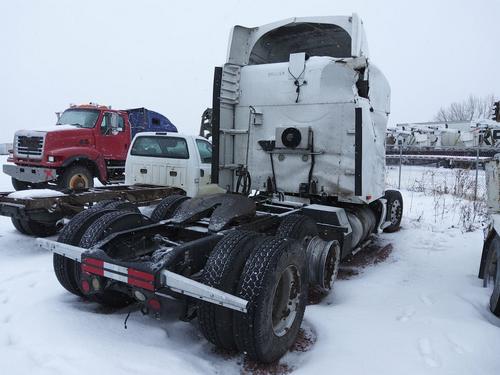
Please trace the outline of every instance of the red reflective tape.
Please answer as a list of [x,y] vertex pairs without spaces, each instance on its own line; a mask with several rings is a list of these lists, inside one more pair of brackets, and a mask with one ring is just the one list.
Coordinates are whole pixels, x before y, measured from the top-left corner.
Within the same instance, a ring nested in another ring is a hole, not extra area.
[[84,263],[85,263],[101,268],[103,268],[104,264],[104,261],[93,258],[86,258],[84,259]]
[[145,289],[152,291],[154,291],[154,289],[153,285],[149,282],[147,282],[135,279],[129,277],[128,280],[128,284]]
[[154,280],[154,275],[144,272],[133,269],[132,268],[128,268],[128,275],[129,277],[133,277],[145,280],[150,282]]
[[86,264],[82,264],[82,271],[89,273],[94,274],[101,276],[104,276],[104,269],[100,268],[97,268]]

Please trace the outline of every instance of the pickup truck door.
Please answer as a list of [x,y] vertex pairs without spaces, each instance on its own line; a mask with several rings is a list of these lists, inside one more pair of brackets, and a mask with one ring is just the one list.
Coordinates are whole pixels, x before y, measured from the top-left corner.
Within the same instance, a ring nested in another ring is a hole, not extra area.
[[198,138],[195,140],[200,159],[200,174],[199,183],[200,187],[211,183],[211,174],[212,152],[212,144],[204,139]]
[[106,160],[125,160],[127,155],[128,148],[130,144],[130,131],[129,126],[126,122],[124,117],[114,112],[103,112],[96,134],[96,145],[98,149],[104,156]]

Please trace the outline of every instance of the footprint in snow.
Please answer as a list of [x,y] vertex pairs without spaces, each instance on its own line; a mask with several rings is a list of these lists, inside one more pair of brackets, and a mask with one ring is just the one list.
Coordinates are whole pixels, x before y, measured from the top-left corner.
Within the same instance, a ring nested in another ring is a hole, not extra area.
[[462,345],[459,340],[449,335],[447,335],[447,340],[448,340],[453,351],[460,355],[471,352],[471,349],[465,345]]
[[418,348],[421,356],[425,363],[430,367],[437,368],[435,367],[440,367],[440,362],[439,358],[433,349],[430,340],[427,338],[422,338],[418,340]]
[[405,309],[396,319],[401,322],[406,322],[411,319],[416,312],[416,311],[413,307],[409,307]]
[[421,294],[420,296],[420,300],[427,306],[431,306],[435,303],[434,302],[430,296],[426,294]]

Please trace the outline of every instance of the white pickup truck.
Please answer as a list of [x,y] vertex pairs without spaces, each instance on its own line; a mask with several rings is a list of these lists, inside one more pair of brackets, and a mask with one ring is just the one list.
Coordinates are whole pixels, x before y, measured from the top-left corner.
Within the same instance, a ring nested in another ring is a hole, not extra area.
[[153,185],[175,187],[183,189],[188,197],[193,197],[221,191],[217,186],[211,183],[212,144],[205,138],[198,136],[183,135],[178,133],[154,132],[143,132],[136,135],[128,152],[125,168],[125,181],[126,185],[146,184]]

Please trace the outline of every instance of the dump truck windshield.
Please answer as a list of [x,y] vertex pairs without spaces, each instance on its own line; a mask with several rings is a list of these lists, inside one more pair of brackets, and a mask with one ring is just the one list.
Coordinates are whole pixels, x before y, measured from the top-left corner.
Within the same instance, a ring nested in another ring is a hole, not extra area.
[[263,35],[253,47],[249,60],[249,65],[285,62],[289,61],[289,54],[304,52],[311,56],[327,56],[339,58],[351,57],[351,37],[348,32],[341,27],[333,24],[309,23],[298,23],[277,28]]
[[93,128],[96,124],[97,119],[99,115],[99,111],[95,110],[79,109],[70,109],[63,112],[56,125],[72,125],[77,127],[88,128]]

